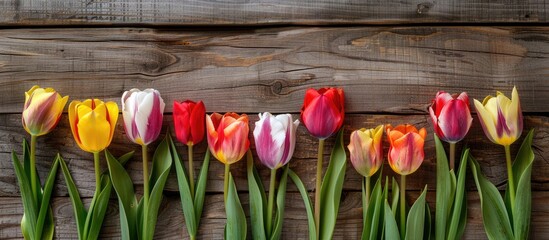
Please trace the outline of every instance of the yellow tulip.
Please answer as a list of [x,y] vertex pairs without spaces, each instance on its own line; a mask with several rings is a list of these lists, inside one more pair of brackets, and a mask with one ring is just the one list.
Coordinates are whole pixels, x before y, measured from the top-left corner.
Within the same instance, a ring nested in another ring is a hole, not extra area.
[[514,87],[512,93],[512,99],[510,99],[502,93],[498,91],[496,97],[488,96],[484,99],[482,103],[475,99],[474,102],[478,117],[486,136],[494,143],[505,146],[509,146],[520,137],[523,127],[523,118],[518,93],[516,87]]
[[40,136],[49,133],[57,124],[64,108],[68,100],[68,96],[63,97],[52,88],[41,88],[35,84],[29,91],[25,92],[25,103],[22,118],[22,123],[25,130],[30,134],[34,136]]
[[88,152],[96,153],[105,149],[111,142],[118,117],[118,105],[114,102],[106,102],[96,99],[88,99],[82,102],[78,101],[72,101],[69,107],[69,117],[71,129],[75,140],[81,149]]
[[352,164],[356,171],[365,177],[370,177],[375,174],[383,163],[383,158],[382,137],[384,129],[384,125],[380,125],[373,129],[367,129],[363,128],[359,130],[356,130],[351,133],[350,140],[348,147],[350,154],[350,159]]

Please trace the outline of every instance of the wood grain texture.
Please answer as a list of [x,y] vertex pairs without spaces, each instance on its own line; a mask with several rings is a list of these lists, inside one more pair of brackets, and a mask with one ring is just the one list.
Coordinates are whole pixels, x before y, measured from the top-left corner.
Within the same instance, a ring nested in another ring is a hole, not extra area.
[[[359,192],[344,192],[333,239],[359,239],[362,227],[362,210]],[[184,222],[179,196],[164,196],[159,213],[159,217],[155,232],[155,239],[183,239],[188,238]],[[202,239],[222,239],[225,220],[225,214],[222,194],[206,195],[204,211],[198,237]],[[307,222],[304,205],[298,193],[288,193],[286,199],[285,217],[283,228],[282,239],[308,239]],[[22,239],[19,227],[19,222],[23,212],[20,199],[13,197],[0,197],[2,204],[0,211],[0,222],[2,226],[0,230],[0,239]],[[57,239],[77,239],[77,233],[70,200],[66,197],[53,198],[52,203],[56,226],[55,233]],[[549,223],[546,218],[549,207],[546,203],[549,199],[549,192],[543,191],[532,192],[532,200],[531,239],[547,239],[549,235]],[[468,192],[468,224],[465,231],[464,239],[487,239],[483,229],[478,192]],[[111,199],[104,222],[100,239],[120,239],[118,206],[115,199]],[[240,198],[247,216],[249,211],[248,198],[247,194],[240,193]],[[419,192],[413,191],[407,191],[408,201],[414,201],[419,196]],[[427,201],[433,206],[435,194],[432,190],[427,196]],[[85,199],[84,203],[89,204],[90,199]],[[252,232],[247,232],[250,240]]]
[[216,31],[195,29],[108,28],[72,29],[0,29],[0,113],[20,113],[24,101],[23,92],[36,84],[55,88],[63,94],[70,95],[73,100],[94,97],[118,102],[123,92],[133,87],[142,88],[153,87],[159,90],[167,103],[166,113],[171,111],[172,100],[203,99],[209,111],[230,111],[256,113],[262,111],[299,113],[305,90],[310,87],[339,86],[345,88],[347,113],[364,113],[377,112],[426,114],[428,105],[438,90],[445,90],[450,92],[467,91],[471,98],[481,99],[499,89],[509,95],[514,84],[520,90],[522,109],[526,112],[540,113],[549,112],[549,86],[547,82],[549,58],[549,27],[352,27],[338,28],[291,27],[285,28],[241,29]]
[[509,1],[469,0],[465,1],[447,0],[398,1],[394,0],[382,1],[349,1],[327,0],[318,1],[312,0],[301,1],[297,0],[251,0],[247,1],[149,0],[138,1],[116,0],[87,1],[71,0],[53,0],[49,1],[33,0],[6,0],[0,6],[0,24],[20,26],[33,25],[73,25],[96,24],[112,25],[127,24],[176,25],[253,25],[298,24],[322,25],[333,24],[374,24],[429,23],[541,23],[549,21],[549,10],[545,0]]
[[[37,168],[42,179],[46,177],[54,156],[57,151],[65,158],[82,196],[92,197],[95,189],[92,155],[79,149],[72,136],[67,119],[65,115],[55,131],[39,139],[37,151]],[[435,189],[435,152],[430,119],[422,115],[374,115],[352,114],[347,116],[345,124],[346,129],[344,138],[345,146],[348,144],[350,131],[363,127],[373,127],[377,124],[389,123],[394,124],[410,123],[429,129],[425,145],[425,160],[419,170],[408,178],[408,189],[421,190],[426,183],[430,189]],[[20,125],[20,114],[0,114],[0,122],[5,122],[6,126],[0,126],[0,196],[19,196],[18,187],[9,153],[13,150],[18,153],[22,152],[21,142],[28,135]],[[503,147],[492,143],[486,138],[476,119],[468,136],[458,144],[458,153],[464,145],[472,146],[472,153],[481,164],[483,171],[491,181],[501,189],[505,190],[507,174]],[[549,170],[549,118],[540,116],[526,116],[524,130],[536,128],[533,146],[536,157],[532,173],[532,189],[549,191],[549,179],[546,174]],[[295,154],[290,166],[302,179],[308,189],[313,191],[315,183],[316,149],[318,144],[315,138],[311,137],[303,126],[299,126]],[[135,149],[136,155],[126,167],[138,190],[142,192],[142,166],[139,146],[129,141],[124,134],[122,123],[119,121],[114,139],[109,149],[116,157]],[[224,166],[212,157],[210,167],[207,191],[213,193],[221,193],[223,189],[223,180]],[[232,165],[231,170],[239,189],[247,191],[246,164],[244,160]],[[361,191],[361,179],[349,162],[344,189],[351,191]],[[257,166],[266,185],[270,171],[256,160],[253,138],[250,131],[251,147],[255,157]],[[55,196],[68,196],[62,175],[59,173]],[[205,149],[204,141],[195,148],[196,167],[198,172]],[[167,182],[166,192],[178,192],[176,177],[173,171]],[[325,152],[325,169],[328,163],[329,155],[334,143],[334,137],[327,140]],[[176,143],[185,165],[187,163],[186,148]],[[171,115],[166,115],[164,129],[173,129]],[[397,176],[386,163],[384,173],[390,176]],[[521,138],[517,143],[512,145],[512,154],[517,153]],[[259,118],[253,114],[250,118],[251,125],[249,129],[253,129],[253,123]],[[474,190],[474,181],[470,177],[469,189]],[[384,137],[384,146],[387,153],[389,144]],[[289,191],[297,191],[296,187],[289,187]],[[102,165],[105,170],[107,166],[103,161]]]

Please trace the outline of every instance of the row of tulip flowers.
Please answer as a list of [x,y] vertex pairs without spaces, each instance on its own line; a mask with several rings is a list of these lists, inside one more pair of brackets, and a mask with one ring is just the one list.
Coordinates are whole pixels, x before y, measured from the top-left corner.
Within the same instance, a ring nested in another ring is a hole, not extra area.
[[[224,233],[225,239],[246,239],[247,229],[246,220],[229,167],[246,155],[250,210],[251,231],[254,239],[280,239],[282,231],[286,189],[288,178],[298,187],[306,207],[310,239],[331,239],[335,228],[345,173],[347,157],[343,144],[344,92],[339,88],[307,89],[301,112],[301,121],[311,135],[319,139],[314,206],[301,180],[288,166],[296,145],[296,130],[300,122],[288,114],[273,115],[268,112],[260,114],[253,131],[257,155],[261,163],[271,169],[269,189],[266,193],[250,152],[248,116],[232,113],[207,115],[203,102],[186,101],[173,103],[173,115],[176,138],[187,146],[189,162],[186,170],[169,133],[153,154],[150,172],[148,146],[157,139],[161,131],[165,104],[158,91],[153,89],[126,91],[122,97],[122,113],[126,136],[133,142],[142,146],[143,178],[143,196],[139,201],[132,180],[124,168],[125,163],[132,157],[133,152],[116,158],[106,150],[113,137],[119,112],[116,102],[104,102],[98,99],[71,102],[68,109],[71,131],[78,146],[84,151],[93,153],[95,166],[96,190],[89,208],[85,209],[66,163],[58,154],[43,186],[35,169],[36,138],[50,132],[56,126],[69,97],[63,97],[53,89],[35,86],[27,92],[22,118],[23,126],[31,136],[30,148],[24,140],[23,165],[14,152],[12,157],[21,192],[24,210],[21,227],[25,239],[53,239],[54,219],[49,203],[57,169],[61,167],[74,210],[79,239],[97,239],[113,187],[119,201],[121,235],[123,239],[152,239],[165,183],[174,162],[185,222],[191,240],[196,238],[203,208],[210,154],[225,165],[224,184],[224,197],[227,220]],[[406,176],[415,172],[424,160],[424,141],[428,131],[406,124],[394,127],[388,124],[369,129],[362,128],[351,133],[348,148],[352,165],[363,177],[363,239],[461,239],[466,223],[466,197],[465,190],[466,168],[469,163],[479,192],[485,228],[489,239],[526,239],[528,235],[531,202],[530,177],[534,156],[531,147],[533,131],[529,132],[513,163],[509,146],[519,138],[522,132],[522,115],[517,89],[513,88],[511,100],[498,91],[496,97],[488,96],[482,101],[474,100],[479,121],[486,135],[492,142],[504,146],[509,179],[504,199],[496,187],[481,174],[479,165],[465,148],[462,152],[459,167],[455,169],[455,145],[465,137],[473,122],[467,94],[454,95],[444,92],[438,92],[429,110],[433,125],[437,156],[437,177],[435,222],[431,224],[429,205],[425,202],[426,188],[412,205],[408,206],[405,198]],[[389,166],[402,177],[399,183],[393,178],[389,197],[389,178],[382,179],[380,168],[383,162],[382,136],[385,131],[390,145],[387,155]],[[193,146],[203,140],[205,134],[209,147],[195,182],[193,159]],[[332,151],[328,168],[322,177],[324,141],[337,133],[336,143]],[[440,140],[450,143],[450,159],[449,164]],[[103,151],[109,169],[101,173],[100,161]],[[277,182],[277,170],[282,168],[282,172]],[[372,189],[371,178],[376,182]]]

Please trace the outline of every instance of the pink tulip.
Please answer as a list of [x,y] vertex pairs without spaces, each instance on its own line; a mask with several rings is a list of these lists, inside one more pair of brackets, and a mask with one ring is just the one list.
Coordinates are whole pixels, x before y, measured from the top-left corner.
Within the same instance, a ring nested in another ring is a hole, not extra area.
[[451,143],[455,143],[462,140],[470,129],[473,119],[471,116],[469,105],[469,99],[467,93],[463,92],[458,96],[454,95],[441,91],[437,93],[437,94],[429,110],[435,132],[441,140]]
[[259,115],[260,120],[255,123],[255,128],[253,133],[255,141],[257,153],[262,163],[271,169],[277,169],[285,165],[292,157],[295,147],[297,126],[299,125],[299,120],[297,120],[292,122],[292,116],[289,114],[282,114],[275,116],[271,115],[268,111]]
[[312,89],[308,89],[306,93],[302,109],[301,110],[301,118],[304,125],[313,136],[320,139],[326,139],[338,131],[343,124],[344,116],[344,93],[342,88],[322,88],[318,90]]
[[135,143],[142,145],[147,145],[157,139],[161,130],[163,118],[163,113],[165,104],[158,91],[154,89],[145,89],[143,92],[138,89],[132,89],[129,91],[124,92],[121,100],[122,104],[122,110],[126,134],[129,139]]

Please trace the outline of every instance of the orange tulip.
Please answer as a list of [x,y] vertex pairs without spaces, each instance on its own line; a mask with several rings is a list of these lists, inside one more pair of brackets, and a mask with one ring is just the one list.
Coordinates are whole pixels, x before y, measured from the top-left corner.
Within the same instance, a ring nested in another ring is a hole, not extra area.
[[231,164],[240,160],[249,148],[250,142],[248,138],[249,130],[248,121],[248,116],[245,114],[239,115],[235,113],[226,113],[224,116],[218,113],[214,113],[206,116],[207,136],[208,144],[211,152],[218,160],[225,164]]
[[394,128],[390,125],[387,126],[387,134],[390,145],[388,160],[393,171],[402,175],[408,175],[416,171],[424,160],[424,142],[426,135],[426,131],[424,127],[418,131],[417,128],[412,125],[404,124],[406,125],[399,125]]

